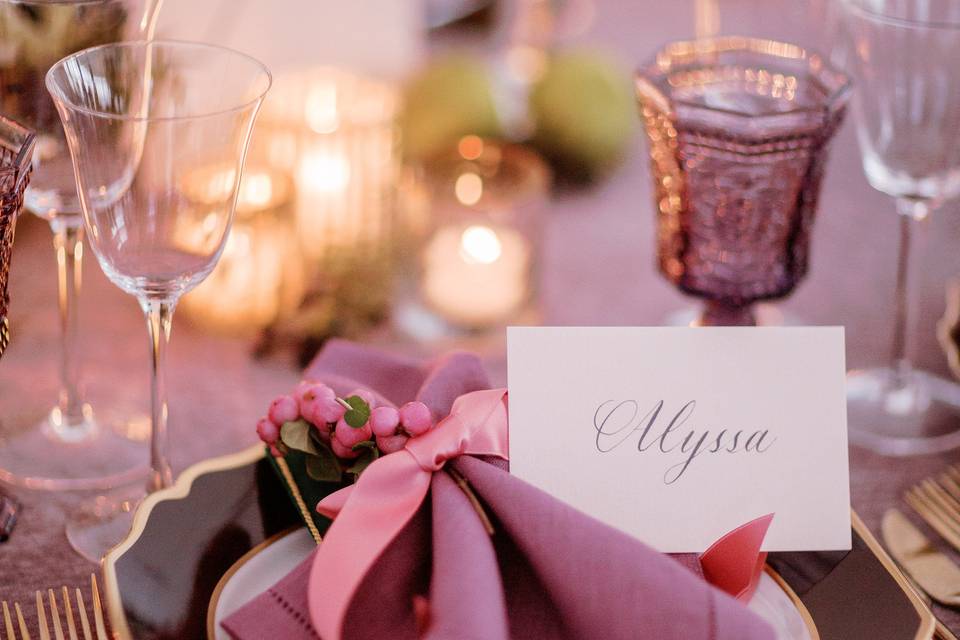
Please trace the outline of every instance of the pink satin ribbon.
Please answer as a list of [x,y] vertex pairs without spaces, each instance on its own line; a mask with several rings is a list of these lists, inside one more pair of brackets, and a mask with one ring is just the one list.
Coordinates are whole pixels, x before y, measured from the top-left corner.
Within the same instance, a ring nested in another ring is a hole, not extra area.
[[[462,455],[496,456],[508,460],[508,417],[506,388],[473,392],[459,397],[454,403],[450,415],[424,436],[409,440],[404,450],[381,458],[368,467],[357,482],[326,497],[317,507],[319,513],[335,519],[315,554],[309,580],[308,597],[311,619],[315,629],[323,640],[340,640],[348,607],[367,572],[417,511],[427,495],[433,473],[441,469],[447,461]],[[760,553],[760,546],[772,518],[771,514],[742,525],[716,542],[700,558],[706,580],[742,600],[748,600],[756,586],[766,556]]]
[[335,519],[315,554],[309,581],[308,598],[312,624],[323,640],[339,640],[342,636],[344,620],[350,602],[368,570],[417,511],[429,490],[432,474],[442,468],[446,461],[464,454],[508,458],[506,388],[473,392],[461,396],[454,402],[450,415],[425,435],[409,440],[404,451],[382,457],[368,467],[356,483],[332,494],[320,502],[316,510],[322,514]]

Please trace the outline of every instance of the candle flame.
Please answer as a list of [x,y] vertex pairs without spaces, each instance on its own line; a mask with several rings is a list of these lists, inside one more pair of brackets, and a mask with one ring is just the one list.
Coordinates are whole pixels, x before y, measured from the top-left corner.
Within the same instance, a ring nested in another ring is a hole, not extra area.
[[486,226],[474,225],[464,230],[461,239],[460,254],[465,262],[473,264],[492,264],[500,258],[502,251],[501,241],[493,230]]
[[481,178],[476,173],[470,172],[465,172],[458,177],[455,184],[455,194],[458,200],[464,205],[471,206],[479,202],[483,192],[483,183]]
[[241,183],[238,207],[262,208],[269,204],[273,196],[273,184],[270,175],[263,173],[249,173],[244,175]]
[[299,181],[306,187],[312,190],[322,192],[335,192],[344,190],[349,182],[350,178],[350,167],[346,158],[341,155],[325,152],[316,152],[304,156],[298,172]]

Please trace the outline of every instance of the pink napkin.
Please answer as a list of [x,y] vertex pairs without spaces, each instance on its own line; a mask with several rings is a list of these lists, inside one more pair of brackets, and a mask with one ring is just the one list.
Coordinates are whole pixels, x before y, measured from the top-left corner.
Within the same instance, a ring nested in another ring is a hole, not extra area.
[[[640,542],[585,515],[507,473],[503,461],[462,456],[449,464],[466,477],[491,519],[496,534],[488,535],[467,496],[446,473],[434,473],[428,498],[364,578],[348,608],[343,633],[346,639],[391,638],[470,639],[608,638],[674,640],[768,639],[774,636],[766,624],[736,600],[703,581],[695,556],[672,558],[656,552]],[[308,369],[307,376],[325,380],[343,393],[361,385],[371,387],[396,405],[415,397],[431,406],[438,418],[446,415],[458,395],[487,387],[486,377],[477,357],[455,353],[425,367],[350,343],[331,342]],[[277,637],[296,639],[318,637],[311,624],[306,594],[312,556],[293,572],[225,620],[222,626],[237,640]]]

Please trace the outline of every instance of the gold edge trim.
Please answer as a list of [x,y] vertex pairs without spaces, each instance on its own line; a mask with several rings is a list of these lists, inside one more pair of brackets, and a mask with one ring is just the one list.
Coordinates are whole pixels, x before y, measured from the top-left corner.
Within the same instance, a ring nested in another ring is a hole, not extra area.
[[913,605],[922,621],[914,640],[931,640],[934,636],[936,629],[936,620],[930,610],[920,599],[913,590],[900,570],[860,518],[856,511],[851,508],[851,515],[852,527],[864,541],[873,554],[877,557],[890,574]]
[[224,574],[220,579],[210,597],[207,610],[207,632],[208,640],[215,640],[215,620],[216,608],[223,590],[228,582],[239,569],[255,556],[274,543],[302,529],[300,526],[295,526],[277,533],[262,541],[240,557]]
[[254,462],[264,456],[263,444],[258,444],[242,451],[201,461],[183,471],[172,486],[148,495],[135,511],[131,529],[126,538],[108,552],[102,562],[102,568],[107,611],[113,637],[120,640],[134,640],[124,613],[115,570],[115,565],[119,558],[133,546],[142,534],[153,508],[160,502],[179,499],[188,495],[195,479],[203,474],[240,467]]
[[769,565],[765,565],[765,571],[786,594],[797,609],[810,635],[810,640],[820,640],[820,636],[814,620],[805,605],[792,588],[773,567]]

